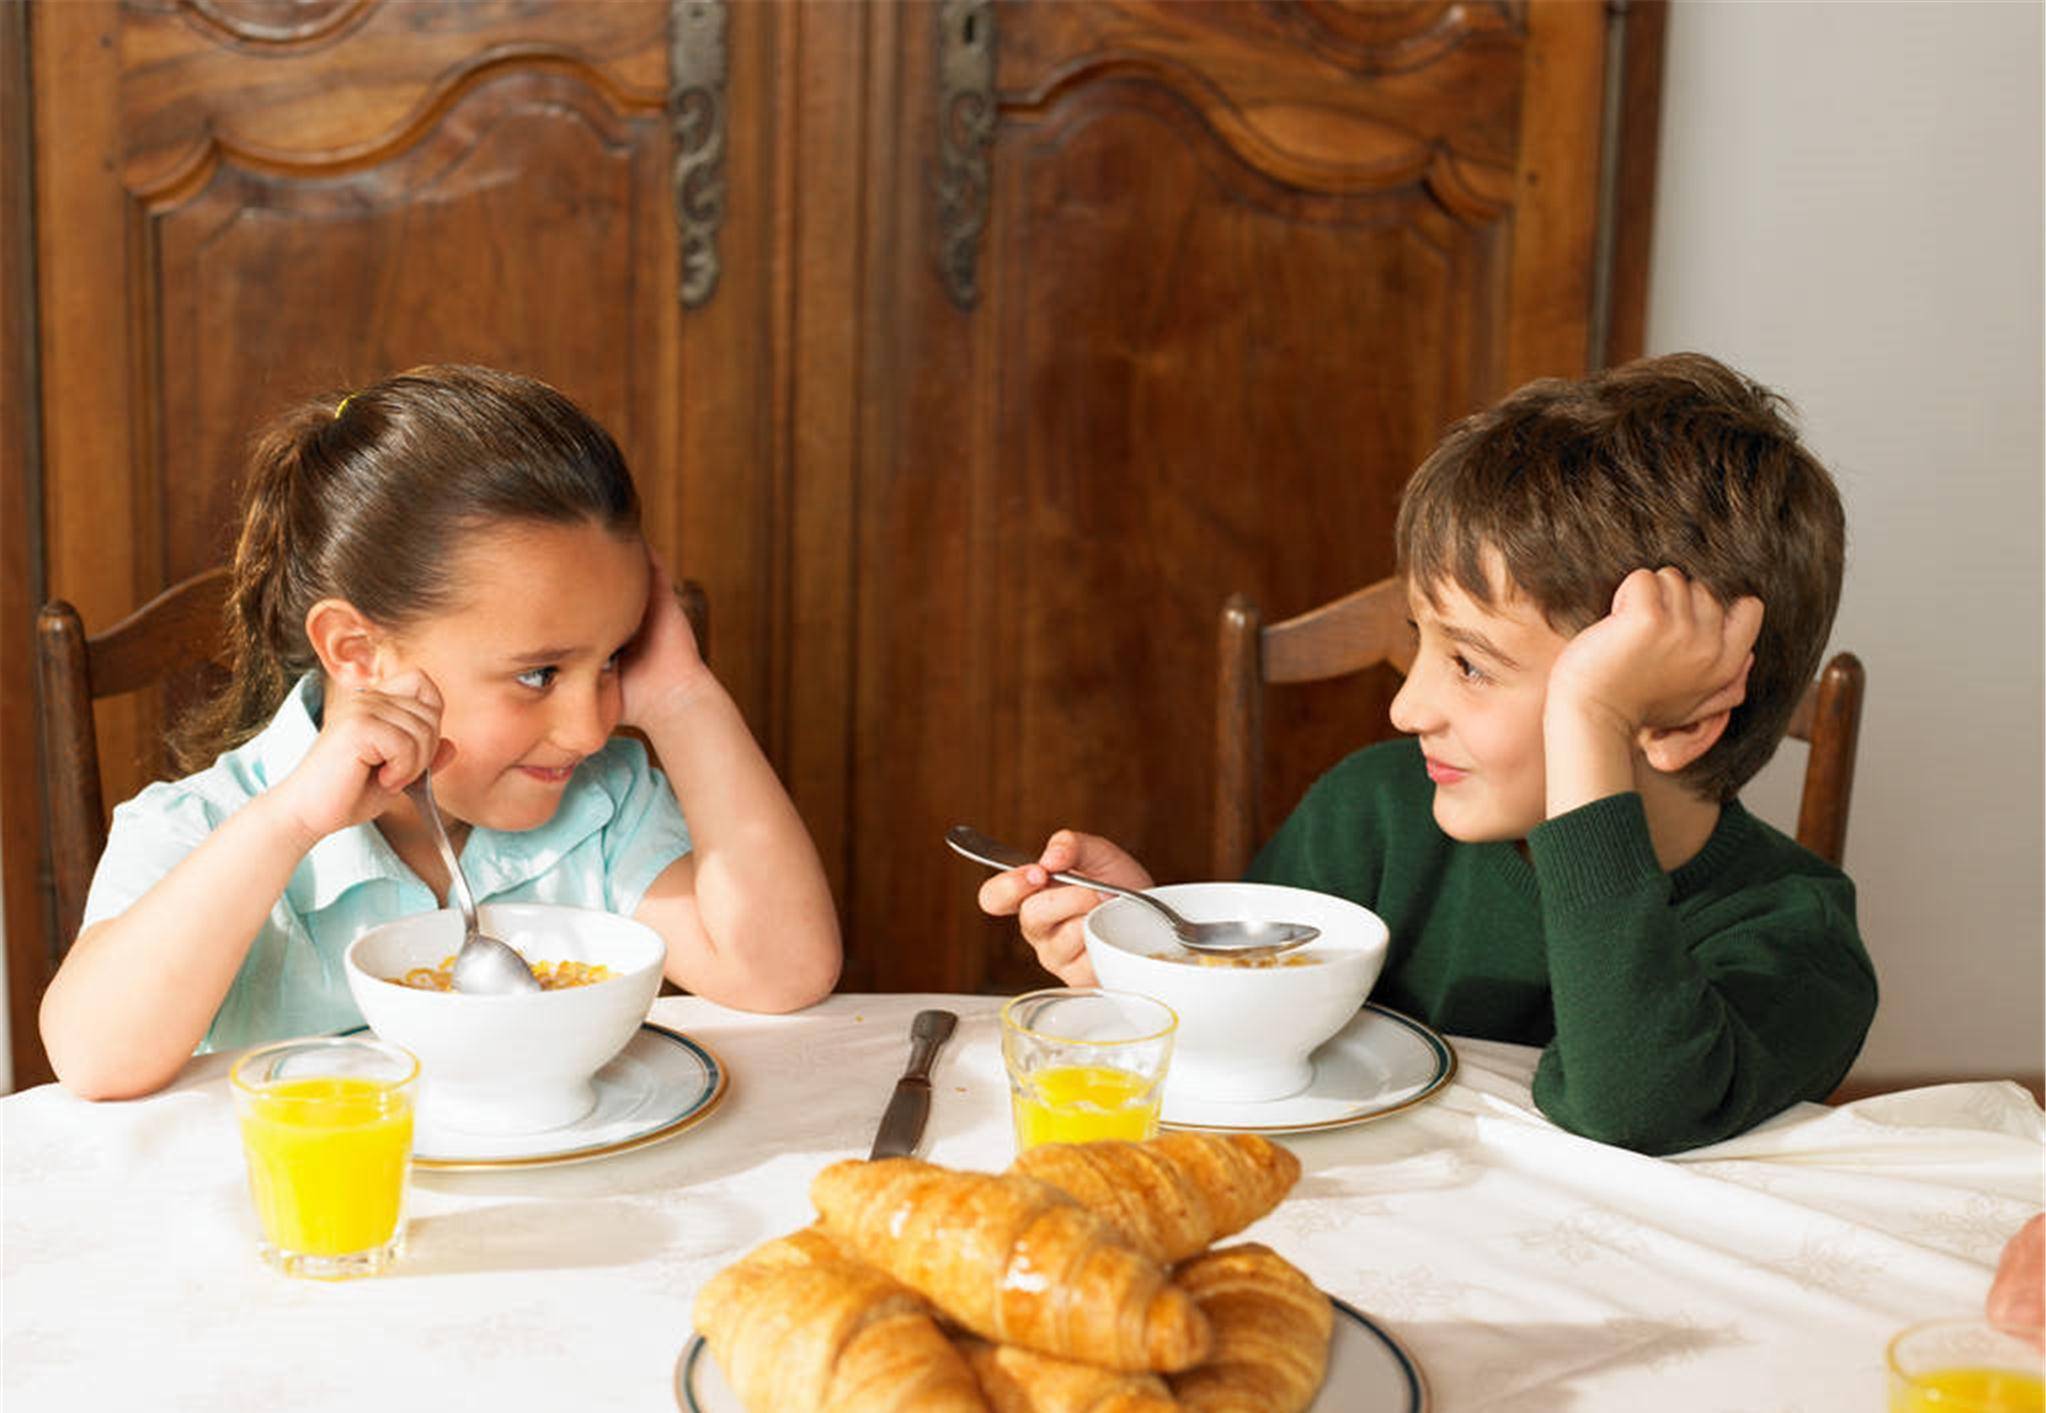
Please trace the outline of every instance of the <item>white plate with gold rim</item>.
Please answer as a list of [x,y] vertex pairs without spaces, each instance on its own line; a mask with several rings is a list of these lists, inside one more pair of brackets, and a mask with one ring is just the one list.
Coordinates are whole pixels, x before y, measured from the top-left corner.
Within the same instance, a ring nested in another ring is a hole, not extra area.
[[1296,1133],[1343,1127],[1390,1115],[1420,1103],[1442,1089],[1454,1075],[1457,1057],[1445,1038],[1424,1023],[1374,1002],[1367,1002],[1354,1019],[1313,1053],[1314,1078],[1305,1091],[1287,1098],[1256,1102],[1216,1102],[1174,1093],[1169,1068],[1159,1121],[1167,1128],[1271,1134]]
[[[1367,1409],[1375,1413],[1425,1413],[1428,1403],[1425,1383],[1417,1363],[1391,1335],[1348,1303],[1332,1299],[1335,1319],[1327,1373],[1322,1388],[1306,1413],[1347,1413]],[[748,1413],[699,1335],[692,1335],[678,1360],[675,1373],[675,1391],[678,1407],[686,1413]]]
[[575,1123],[536,1133],[479,1134],[438,1126],[422,1113],[415,1127],[413,1165],[424,1172],[519,1168],[603,1158],[662,1141],[703,1121],[720,1105],[728,1087],[729,1070],[707,1047],[681,1033],[646,1021],[622,1051],[592,1077],[597,1100],[591,1111]]

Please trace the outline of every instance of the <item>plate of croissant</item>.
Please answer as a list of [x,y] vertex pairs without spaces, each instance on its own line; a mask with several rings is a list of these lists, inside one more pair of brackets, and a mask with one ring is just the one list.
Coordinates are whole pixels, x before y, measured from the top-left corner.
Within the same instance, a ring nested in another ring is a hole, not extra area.
[[810,1187],[817,1221],[756,1248],[716,1273],[696,1296],[693,1335],[676,1364],[676,1399],[686,1413],[1214,1413],[1327,1413],[1358,1408],[1419,1413],[1427,1404],[1419,1368],[1389,1335],[1351,1307],[1330,1299],[1279,1254],[1256,1242],[1216,1245],[1272,1210],[1299,1177],[1295,1155],[1259,1135],[1170,1132],[1148,1141],[1038,1146],[1000,1174],[956,1170],[911,1158],[839,1161],[821,1170]]

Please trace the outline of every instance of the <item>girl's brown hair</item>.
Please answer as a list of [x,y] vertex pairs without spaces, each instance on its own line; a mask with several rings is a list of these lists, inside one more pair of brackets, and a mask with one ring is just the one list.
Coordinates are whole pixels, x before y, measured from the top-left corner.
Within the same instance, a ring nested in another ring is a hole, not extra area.
[[[1745,698],[1714,747],[1682,773],[1688,784],[1707,799],[1728,800],[1770,759],[1819,663],[1836,610],[1843,573],[1845,518],[1833,479],[1798,439],[1783,399],[1707,355],[1683,353],[1635,361],[1583,380],[1537,380],[1452,428],[1405,488],[1395,531],[1400,570],[1425,593],[1449,581],[1488,607],[1504,591],[1529,598],[1558,633],[1572,635],[1607,615],[1620,580],[1637,568],[1676,567],[1725,602],[1746,594],[1761,598],[1765,613]],[[1509,582],[1497,586],[1487,571],[1494,552]]]
[[181,769],[194,770],[259,732],[298,678],[318,665],[304,629],[308,610],[323,598],[344,598],[377,624],[399,630],[452,604],[447,568],[462,534],[493,522],[594,523],[621,535],[639,529],[639,502],[629,471],[613,439],[566,396],[534,379],[478,366],[421,366],[347,394],[325,395],[279,414],[255,439],[243,492],[243,515],[226,611],[234,674],[226,691],[181,722],[171,744]]

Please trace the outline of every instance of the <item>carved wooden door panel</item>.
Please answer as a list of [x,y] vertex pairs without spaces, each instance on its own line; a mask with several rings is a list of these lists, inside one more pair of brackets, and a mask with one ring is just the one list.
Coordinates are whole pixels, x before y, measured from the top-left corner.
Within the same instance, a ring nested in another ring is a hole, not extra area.
[[[701,304],[718,273],[710,224],[679,212],[691,248],[684,264],[672,178],[714,212],[721,172],[694,173],[723,127],[715,90],[725,63],[722,7],[683,0],[537,5],[498,0],[446,5],[330,0],[132,0],[35,6],[31,18],[40,314],[42,594],[73,600],[90,628],[103,628],[168,584],[229,554],[242,449],[254,425],[289,400],[426,361],[476,361],[530,371],[566,389],[612,429],[641,475],[654,542],[674,555],[686,452],[678,409],[684,299]],[[101,732],[109,801],[125,798],[156,772],[163,704],[138,699],[108,703]],[[43,920],[9,887],[11,954]],[[727,383],[719,404],[749,403],[746,367],[707,365]],[[9,826],[9,875],[17,881],[39,835]],[[15,1008],[15,1051],[35,1069],[32,1012]],[[7,769],[32,771],[33,745],[10,730]],[[744,682],[751,657],[733,632],[730,668]],[[726,431],[714,421],[693,434],[714,439]]]
[[[957,819],[1032,847],[1058,824],[1099,831],[1126,844],[1162,879],[1201,877],[1208,866],[1216,624],[1228,594],[1248,590],[1275,620],[1387,573],[1400,484],[1448,423],[1529,377],[1589,368],[1606,10],[1594,5],[1153,2],[994,5],[962,1],[901,10],[876,52],[901,56],[898,92],[941,95],[937,120],[903,127],[898,196],[875,231],[874,297],[892,316],[868,329],[870,381],[859,497],[859,605],[849,912],[859,935],[894,938],[875,952],[881,985],[1017,986],[1042,980],[1007,926],[975,917],[977,870],[944,854],[939,837]],[[1390,732],[1384,679],[1296,695],[1268,719],[1273,819],[1342,751]]]
[[[641,461],[671,455],[674,435],[662,386],[678,319],[673,221],[667,200],[667,11],[656,3],[558,7],[512,25],[516,5],[436,6],[212,0],[139,3],[45,7],[37,16],[44,364],[47,584],[101,627],[169,582],[218,562],[230,551],[241,450],[255,424],[289,400],[423,361],[486,361],[529,369],[574,391]],[[108,757],[130,762],[150,753],[132,744]]]
[[[813,829],[847,920],[849,989],[971,989],[1039,981],[1009,927],[974,911],[980,874],[939,842],[958,819],[1025,842],[1064,822],[1123,839],[1165,879],[1205,868],[1216,617],[1227,594],[1245,589],[1276,619],[1386,572],[1398,485],[1447,422],[1528,376],[1590,365],[1603,266],[1618,306],[1640,293],[1639,216],[1601,263],[1595,240],[1600,172],[1617,173],[1615,211],[1651,185],[1651,164],[1599,149],[1610,7],[1584,3],[796,0],[729,6],[714,0],[68,0],[0,25],[0,115],[33,110],[35,313],[13,301],[27,254],[20,221],[0,221],[0,330],[35,334],[35,374],[0,361],[0,496],[37,528],[0,520],[9,556],[7,661],[25,659],[29,595],[69,596],[96,627],[226,552],[242,441],[280,400],[424,361],[470,359],[534,371],[578,397],[618,435],[639,474],[655,545],[711,591],[716,663]],[[0,701],[17,1079],[41,1064],[19,956],[41,951],[31,746],[22,711]],[[1349,745],[1383,732],[1390,682],[1294,694],[1270,713],[1269,814]],[[115,800],[146,778],[160,707],[146,701],[113,711],[102,744]],[[26,144],[0,143],[0,194],[25,190]],[[33,432],[3,394],[40,387]]]

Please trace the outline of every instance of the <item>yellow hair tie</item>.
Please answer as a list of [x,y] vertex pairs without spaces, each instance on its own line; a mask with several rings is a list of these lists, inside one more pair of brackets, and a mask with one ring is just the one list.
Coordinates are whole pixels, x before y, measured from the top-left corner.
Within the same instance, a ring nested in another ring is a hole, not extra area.
[[333,416],[337,420],[342,416],[347,406],[352,399],[352,394],[343,397],[339,403],[335,407]]

